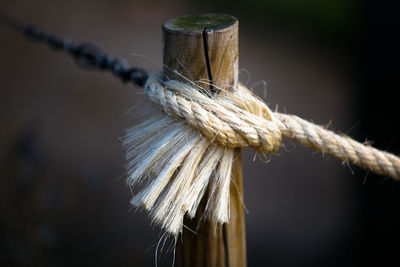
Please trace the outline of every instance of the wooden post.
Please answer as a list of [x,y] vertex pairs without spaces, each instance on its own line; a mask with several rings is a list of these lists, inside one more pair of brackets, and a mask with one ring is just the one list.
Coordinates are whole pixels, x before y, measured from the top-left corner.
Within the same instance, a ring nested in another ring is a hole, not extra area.
[[[238,20],[230,15],[220,14],[203,14],[195,16],[184,16],[171,19],[163,25],[163,60],[164,66],[163,73],[167,78],[185,81],[185,78],[195,81],[201,88],[214,94],[221,93],[219,87],[228,90],[238,83]],[[201,219],[201,215],[204,209],[204,200],[200,205],[195,219],[185,218],[183,233],[178,239],[176,253],[176,259],[178,266],[192,267],[201,266],[218,266],[241,267],[246,266],[246,254],[244,216],[242,202],[243,197],[242,174],[240,152],[239,148],[235,153],[230,189],[230,220],[228,224],[219,226],[216,235],[211,224]]]

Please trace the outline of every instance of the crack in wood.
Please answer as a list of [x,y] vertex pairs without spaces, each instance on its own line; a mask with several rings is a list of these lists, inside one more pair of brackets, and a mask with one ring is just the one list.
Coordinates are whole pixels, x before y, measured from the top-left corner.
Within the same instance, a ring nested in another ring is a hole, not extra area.
[[205,59],[206,66],[210,89],[211,94],[214,95],[216,90],[215,89],[213,85],[213,81],[211,67],[208,48],[207,31],[207,27],[205,27],[202,32],[203,44],[203,48]]

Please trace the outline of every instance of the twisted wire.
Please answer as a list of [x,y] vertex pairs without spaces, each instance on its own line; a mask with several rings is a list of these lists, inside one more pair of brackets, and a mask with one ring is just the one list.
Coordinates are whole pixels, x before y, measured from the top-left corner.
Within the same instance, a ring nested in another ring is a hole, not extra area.
[[161,84],[158,79],[149,79],[148,71],[135,67],[129,67],[125,61],[106,54],[98,45],[88,42],[78,44],[32,25],[28,25],[0,13],[0,23],[15,31],[22,33],[31,40],[45,43],[53,49],[66,52],[73,57],[80,66],[86,69],[108,70],[124,82],[132,82],[138,86],[143,87],[149,99],[175,118],[181,119],[201,132],[203,136],[222,146],[231,148],[251,146],[262,153],[273,153],[279,148],[282,135],[323,153],[331,155],[343,161],[352,163],[381,175],[385,175],[400,180],[400,158],[390,153],[382,151],[356,141],[346,136],[341,136],[296,116],[271,112],[263,102],[253,95],[244,86],[240,85],[237,92],[211,98],[200,93],[195,89],[186,84],[175,81],[167,81]]
[[61,38],[54,34],[39,28],[33,25],[28,25],[6,15],[0,14],[0,23],[15,31],[19,32],[26,36],[29,40],[46,43],[50,47],[56,50],[66,52],[75,59],[80,67],[90,70],[95,70],[95,69],[104,71],[107,70],[113,73],[113,74],[124,82],[132,82],[138,86],[142,87],[148,79],[148,74],[146,70],[140,68],[128,66],[125,60],[115,58],[107,54],[101,47],[94,43],[88,42],[77,44],[66,38]]

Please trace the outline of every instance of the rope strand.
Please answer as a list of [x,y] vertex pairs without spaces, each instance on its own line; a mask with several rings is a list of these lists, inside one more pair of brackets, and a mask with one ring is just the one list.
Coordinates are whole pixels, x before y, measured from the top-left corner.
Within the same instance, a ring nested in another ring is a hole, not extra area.
[[386,175],[400,181],[400,159],[391,154],[357,142],[346,136],[337,135],[331,131],[295,116],[271,111],[265,103],[241,84],[231,93],[220,88],[219,94],[211,96],[201,92],[195,84],[189,81],[185,83],[175,80],[162,80],[161,75],[151,75],[144,87],[144,93],[151,102],[162,109],[164,113],[156,115],[150,120],[129,129],[123,142],[127,152],[128,185],[132,186],[150,179],[144,189],[134,196],[131,202],[135,206],[147,209],[154,222],[176,237],[182,231],[184,215],[192,216],[196,214],[199,201],[205,197],[207,204],[202,216],[215,226],[229,221],[229,188],[233,158],[235,148],[252,147],[261,153],[273,153],[280,147],[282,136],[295,140],[303,145],[382,175]]
[[123,143],[127,151],[128,184],[132,186],[146,179],[151,179],[147,186],[132,199],[131,204],[148,209],[154,221],[176,237],[182,230],[183,218],[187,213],[190,217],[195,216],[199,203],[203,196],[208,198],[203,218],[210,220],[213,225],[229,222],[229,191],[234,149],[251,146],[261,153],[273,153],[280,148],[282,136],[295,140],[301,144],[373,172],[400,180],[400,158],[394,155],[360,143],[346,136],[339,135],[296,116],[272,112],[265,103],[241,84],[231,92],[226,92],[221,88],[219,94],[212,96],[201,93],[194,83],[184,83],[174,80],[162,80],[160,76],[149,76],[146,70],[128,66],[123,60],[114,58],[108,55],[98,46],[92,43],[75,44],[68,40],[0,14],[0,23],[34,40],[42,42],[57,50],[64,51],[75,58],[78,64],[85,69],[109,70],[124,82],[130,81],[143,88],[149,100],[166,112],[156,116],[128,130]]
[[334,133],[319,126],[304,120],[296,116],[279,113],[274,113],[275,118],[283,135],[300,143],[305,146],[310,147],[325,154],[331,155],[343,161],[352,163],[360,167],[371,171],[380,175],[384,175],[400,181],[400,158],[387,152],[381,151],[370,146],[362,144],[346,136],[341,136]]
[[281,135],[294,140],[305,146],[310,147],[318,151],[335,157],[345,162],[349,162],[378,174],[387,176],[400,181],[400,158],[390,153],[378,150],[370,146],[362,144],[346,136],[341,136],[312,123],[293,115],[289,115],[271,111],[264,102],[254,95],[245,87],[241,85],[232,93],[228,92],[211,97],[203,94],[197,89],[188,84],[173,80],[163,81],[157,77],[151,77],[145,87],[145,92],[148,98],[170,115],[178,119],[184,120],[187,124],[196,129],[204,136],[223,147],[236,148],[251,146],[261,153],[273,153],[280,147]]

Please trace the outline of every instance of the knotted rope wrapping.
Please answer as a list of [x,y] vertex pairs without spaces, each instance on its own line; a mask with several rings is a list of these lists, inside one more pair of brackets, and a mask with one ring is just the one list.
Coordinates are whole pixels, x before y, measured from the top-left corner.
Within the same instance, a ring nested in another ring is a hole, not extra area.
[[137,206],[142,206],[149,210],[154,221],[174,235],[178,234],[181,230],[184,215],[195,216],[199,202],[208,189],[208,197],[203,217],[210,220],[215,224],[229,222],[229,188],[234,149],[251,146],[261,153],[273,153],[280,147],[282,135],[323,153],[331,155],[343,161],[352,163],[381,175],[389,176],[397,180],[400,180],[400,158],[391,154],[357,142],[346,136],[338,135],[322,127],[306,121],[296,116],[271,111],[266,104],[241,84],[231,92],[222,92],[212,97],[199,91],[195,84],[183,83],[175,80],[161,81],[158,76],[151,76],[145,85],[144,91],[149,100],[161,108],[165,112],[128,130],[124,142],[127,152],[128,184],[133,185],[139,183],[145,178],[151,179],[149,185],[132,199],[131,203]]

